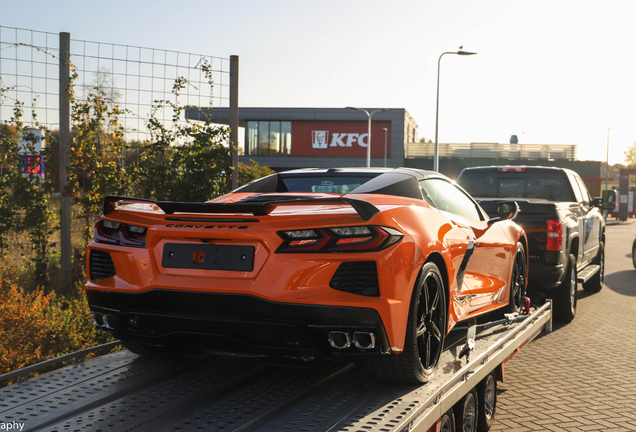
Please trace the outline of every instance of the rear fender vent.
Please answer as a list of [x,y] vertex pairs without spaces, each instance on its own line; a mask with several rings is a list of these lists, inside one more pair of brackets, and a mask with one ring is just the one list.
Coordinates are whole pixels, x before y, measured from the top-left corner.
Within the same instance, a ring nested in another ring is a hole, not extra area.
[[330,287],[334,289],[364,296],[378,297],[380,294],[377,270],[377,266],[375,261],[358,261],[354,262],[345,262],[341,263],[330,282]]
[[92,249],[90,252],[89,271],[90,269],[90,279],[95,281],[115,276],[116,272],[113,262],[109,253],[104,251]]

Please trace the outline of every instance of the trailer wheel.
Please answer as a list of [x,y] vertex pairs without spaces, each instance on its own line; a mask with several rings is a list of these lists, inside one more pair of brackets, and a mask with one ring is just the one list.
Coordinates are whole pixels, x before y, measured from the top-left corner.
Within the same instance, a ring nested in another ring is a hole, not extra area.
[[478,397],[476,388],[474,388],[469,392],[453,407],[455,416],[456,426],[457,424],[456,430],[459,432],[474,432],[477,430],[478,410]]
[[517,243],[510,283],[510,296],[508,305],[503,310],[504,313],[522,313],[524,306],[524,300],[526,292],[526,281],[527,275],[526,256],[525,251],[521,243]]
[[591,292],[595,293],[600,291],[603,287],[604,271],[604,245],[602,241],[599,245],[599,249],[597,255],[592,263],[600,266],[599,271],[586,282],[583,283],[583,287],[585,291]]
[[497,394],[497,385],[494,373],[490,373],[486,378],[479,383],[477,387],[478,404],[478,417],[477,430],[480,432],[485,432],[489,431],[493,424],[496,410]]
[[413,291],[409,312],[404,349],[402,353],[370,358],[367,362],[367,370],[379,379],[389,381],[398,381],[408,383],[426,383],[431,379],[437,367],[443,348],[447,323],[446,288],[441,274],[436,264],[432,262],[428,262],[423,266]]
[[577,290],[578,286],[577,277],[576,260],[573,254],[570,254],[566,271],[566,276],[560,285],[556,289],[554,310],[556,319],[563,322],[570,322],[575,318],[577,303]]
[[456,432],[456,427],[454,413],[452,409],[451,409],[442,415],[440,422],[440,427],[439,432]]

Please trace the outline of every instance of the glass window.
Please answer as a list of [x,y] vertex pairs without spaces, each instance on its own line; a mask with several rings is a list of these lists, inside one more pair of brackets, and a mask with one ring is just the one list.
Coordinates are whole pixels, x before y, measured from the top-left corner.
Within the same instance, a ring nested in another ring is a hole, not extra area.
[[247,155],[258,156],[270,156],[291,155],[291,122],[270,121],[247,121]]
[[257,147],[258,147],[258,122],[254,121],[247,121],[247,136],[246,155],[258,155]]
[[283,155],[291,155],[291,122],[281,122],[281,130],[280,153]]
[[552,201],[572,201],[574,197],[571,197],[562,172],[533,171],[529,169],[524,173],[501,173],[494,171],[476,169],[463,171],[457,182],[472,196],[482,198],[515,198],[544,199]]
[[328,193],[347,194],[376,176],[372,175],[365,176],[313,176],[309,177],[305,176],[301,177],[282,177],[282,180],[289,192],[305,192]]
[[427,201],[431,202],[435,208],[455,214],[464,217],[475,220],[482,220],[482,216],[475,203],[463,192],[450,182],[440,179],[429,179],[420,181],[420,185],[423,191],[428,197]]
[[270,133],[269,122],[259,122],[259,130],[258,151],[258,155],[265,156],[270,156]]
[[583,181],[580,177],[576,177],[578,183],[583,197],[584,203],[589,206],[590,205],[592,200],[586,187]]

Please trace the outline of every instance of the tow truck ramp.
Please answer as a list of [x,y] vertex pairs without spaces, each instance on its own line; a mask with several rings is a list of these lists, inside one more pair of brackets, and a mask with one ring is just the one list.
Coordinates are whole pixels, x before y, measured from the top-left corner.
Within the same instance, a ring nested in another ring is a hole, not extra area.
[[419,386],[379,382],[372,379],[358,363],[328,363],[312,367],[274,365],[239,357],[188,357],[177,359],[150,359],[140,357],[125,350],[80,362],[0,389],[0,421],[18,431],[247,431],[251,432],[292,431],[393,432],[435,430],[439,419],[492,371],[498,368],[503,379],[503,365],[545,328],[549,331],[551,326],[551,304],[547,303],[528,315],[520,317],[516,322],[488,324],[476,334],[476,346],[467,359],[458,357],[465,337],[451,343],[444,352],[435,376],[429,383]]

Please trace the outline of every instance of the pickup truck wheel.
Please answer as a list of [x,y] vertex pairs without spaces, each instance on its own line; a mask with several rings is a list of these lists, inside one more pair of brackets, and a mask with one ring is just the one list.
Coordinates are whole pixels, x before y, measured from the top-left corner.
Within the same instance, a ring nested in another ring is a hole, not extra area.
[[521,313],[523,309],[526,289],[527,267],[526,262],[527,264],[525,251],[521,243],[517,243],[510,284],[510,295],[508,305],[503,309],[504,313]]
[[454,407],[455,419],[457,427],[456,426],[457,431],[468,432],[474,432],[477,430],[478,410],[478,400],[476,388],[474,388],[464,396]]
[[576,260],[573,254],[570,254],[566,271],[566,275],[564,279],[556,289],[554,310],[556,319],[563,322],[570,322],[575,318],[577,303],[577,277]]
[[599,245],[599,249],[597,255],[591,264],[599,265],[599,271],[587,281],[583,283],[583,287],[585,291],[597,293],[603,288],[604,270],[604,244],[601,242]]
[[446,289],[440,271],[434,263],[430,262],[423,266],[413,291],[409,312],[404,349],[402,353],[381,356],[372,358],[367,361],[367,370],[373,374],[378,379],[390,381],[399,381],[407,383],[423,383],[428,382],[435,372],[442,352],[446,331],[447,322]]
[[494,373],[491,373],[477,385],[478,407],[478,415],[477,432],[488,432],[493,425],[496,408],[497,396],[497,385]]

